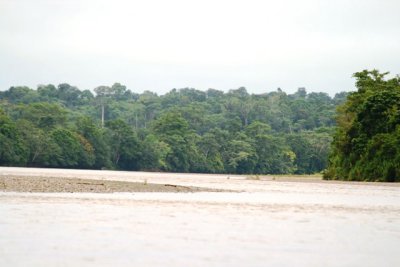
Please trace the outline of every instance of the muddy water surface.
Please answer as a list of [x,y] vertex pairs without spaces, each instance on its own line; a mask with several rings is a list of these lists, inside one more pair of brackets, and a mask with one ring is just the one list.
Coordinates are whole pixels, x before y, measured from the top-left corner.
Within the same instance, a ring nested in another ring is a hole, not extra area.
[[80,193],[24,193],[0,192],[0,266],[400,266],[400,187],[396,185],[376,184],[329,183],[314,179],[299,181],[287,179],[283,181],[272,180],[274,177],[263,177],[258,181],[239,176],[185,175],[118,172],[19,169],[15,168],[0,168],[0,175],[56,176],[135,181],[146,179],[153,183],[166,183],[236,190],[241,192],[165,193],[124,193],[102,194]]

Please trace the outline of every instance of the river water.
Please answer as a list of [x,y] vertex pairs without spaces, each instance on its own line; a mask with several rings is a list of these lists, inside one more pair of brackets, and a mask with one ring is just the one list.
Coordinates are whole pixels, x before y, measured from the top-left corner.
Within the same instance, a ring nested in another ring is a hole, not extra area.
[[148,182],[158,182],[197,186],[201,185],[221,189],[240,190],[240,192],[166,193],[116,193],[112,194],[70,193],[11,193],[0,192],[0,266],[312,266],[400,266],[400,189],[399,185],[348,183],[332,183],[314,180],[306,181],[275,181],[267,177],[260,180],[250,180],[240,176],[191,175],[134,173],[130,172],[45,170],[10,168],[0,168],[1,175],[51,176],[76,177],[138,181],[147,175]]

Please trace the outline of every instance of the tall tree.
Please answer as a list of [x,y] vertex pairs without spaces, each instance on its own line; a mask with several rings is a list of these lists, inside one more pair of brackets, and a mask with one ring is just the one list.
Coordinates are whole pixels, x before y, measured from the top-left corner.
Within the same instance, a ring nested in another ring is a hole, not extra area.
[[95,158],[94,162],[93,167],[98,169],[107,168],[111,168],[112,166],[110,152],[110,147],[108,143],[104,129],[100,129],[92,119],[88,117],[79,117],[76,123],[76,131],[86,139],[92,146],[94,150],[94,154]]
[[122,120],[113,120],[111,121],[107,121],[106,125],[105,125],[108,131],[108,135],[111,152],[112,160],[113,164],[119,169],[138,170],[139,166],[139,162],[141,153],[141,149],[136,135],[132,128]]
[[28,155],[27,156],[27,151],[23,141],[20,134],[17,129],[14,122],[12,122],[10,118],[0,109],[0,165],[22,165],[26,164]]
[[385,79],[386,73],[380,73],[376,70],[370,71],[365,70],[354,74],[356,78],[357,92],[351,93],[348,97],[347,101],[338,109],[339,114],[337,120],[338,126],[332,146],[332,153],[329,160],[329,167],[325,175],[326,179],[360,180],[377,181],[400,181],[400,77],[387,80]]
[[192,138],[193,132],[189,130],[189,126],[188,122],[184,119],[180,113],[176,112],[171,112],[164,114],[153,123],[152,128],[157,135],[159,139],[167,144],[171,149],[166,158],[169,170],[172,170],[182,172],[188,172],[190,169],[190,158],[197,156],[197,151],[193,142]]

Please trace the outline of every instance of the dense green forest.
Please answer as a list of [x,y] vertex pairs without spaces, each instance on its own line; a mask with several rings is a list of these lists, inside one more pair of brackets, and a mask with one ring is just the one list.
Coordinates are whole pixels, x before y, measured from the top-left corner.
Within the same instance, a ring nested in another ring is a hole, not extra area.
[[24,166],[47,167],[133,170],[185,172],[257,174],[282,174],[286,173],[305,174],[320,172],[326,168],[335,124],[336,107],[345,101],[347,94],[343,92],[331,97],[325,93],[308,93],[301,87],[296,93],[288,94],[279,89],[265,94],[249,94],[244,87],[225,92],[213,89],[202,91],[190,88],[174,89],[164,95],[158,95],[152,92],[135,93],[118,83],[111,86],[99,86],[92,91],[80,89],[65,83],[58,85],[39,85],[36,90],[26,87],[12,87],[0,93],[0,166]]
[[349,94],[348,99],[345,103],[338,108],[337,125],[337,129],[332,146],[332,152],[329,159],[329,167],[323,176],[327,179],[332,179],[366,181],[375,181],[400,182],[400,76],[386,80],[385,77],[388,73],[380,73],[376,70],[370,71],[365,71],[354,74],[357,80],[356,84],[358,91]]

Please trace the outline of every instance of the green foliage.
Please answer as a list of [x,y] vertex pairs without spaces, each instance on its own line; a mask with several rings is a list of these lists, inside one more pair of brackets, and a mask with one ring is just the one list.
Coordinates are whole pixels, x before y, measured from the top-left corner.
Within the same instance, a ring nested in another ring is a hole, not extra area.
[[290,146],[291,150],[295,153],[296,157],[294,162],[296,169],[294,173],[299,174],[310,174],[314,173],[319,172],[327,166],[327,162],[330,149],[329,145],[332,141],[331,133],[323,132],[319,132],[304,132],[291,134],[286,136],[286,143]]
[[169,145],[165,142],[161,141],[153,134],[148,134],[142,142],[142,147],[140,164],[139,168],[143,170],[153,171],[160,170],[168,170],[167,159],[167,155],[171,153],[171,149]]
[[74,168],[92,166],[94,159],[93,148],[89,142],[81,136],[67,129],[62,128],[58,128],[51,131],[51,136],[54,141],[60,149],[53,155],[56,160],[55,162],[52,162],[52,166],[57,167],[63,167]]
[[124,121],[120,120],[115,120],[109,121],[106,124],[108,136],[111,152],[111,156],[113,164],[119,169],[134,170],[138,170],[138,163],[140,156],[140,145],[136,136],[131,127],[128,126]]
[[221,152],[223,151],[223,145],[222,141],[217,141],[222,138],[218,138],[218,134],[214,131],[210,131],[201,136],[197,143],[198,150],[201,156],[204,160],[204,172],[216,173],[220,173],[224,171],[224,165],[222,156]]
[[92,167],[98,169],[107,168],[111,168],[112,164],[110,154],[110,148],[106,139],[104,131],[98,127],[92,119],[88,117],[79,117],[76,123],[76,131],[86,139],[88,143],[92,146],[94,155],[94,161]]
[[394,182],[400,181],[400,137],[399,133],[400,125],[400,78],[398,77],[388,80],[383,79],[387,73],[380,73],[376,70],[370,71],[365,71],[354,74],[357,80],[356,84],[358,91],[349,95],[348,99],[343,105],[338,108],[338,115],[337,120],[338,126],[332,145],[332,153],[329,160],[329,167],[325,174],[325,179],[357,180],[358,181],[381,181]]
[[293,173],[296,169],[294,163],[296,155],[291,149],[285,142],[283,138],[270,135],[258,135],[255,140],[256,144],[255,148],[259,158],[257,163],[255,172],[260,174],[264,173],[277,174]]
[[27,165],[30,166],[37,166],[54,167],[58,166],[57,159],[62,152],[61,149],[52,137],[50,133],[46,129],[38,128],[35,124],[30,121],[23,119],[19,119],[16,123],[17,128],[20,133],[22,137],[23,141],[22,143],[27,150],[28,154]]
[[[293,94],[286,94],[281,90],[259,95],[249,94],[244,86],[227,92],[211,89],[205,92],[191,88],[173,89],[162,97],[148,90],[138,95],[119,83],[94,88],[94,93],[64,83],[59,85],[41,85],[35,90],[25,87],[14,87],[0,93],[1,122],[0,129],[0,164],[42,167],[53,167],[187,172],[263,174],[272,173],[315,173],[326,168],[331,133],[334,125],[335,107],[346,99],[347,93],[341,93],[332,98],[324,93],[307,93],[303,87]],[[395,104],[390,110],[382,109],[386,104],[387,96],[383,94],[380,104],[373,107],[381,113],[368,114],[368,110],[376,101],[368,102],[359,117],[344,115],[343,120],[354,133],[368,126],[370,120],[390,114],[386,121],[382,120],[388,127],[382,134],[386,134],[398,124],[399,116]],[[381,128],[377,124],[375,128],[368,127],[368,133],[374,133]],[[376,143],[370,143],[371,147],[380,151],[383,147]],[[353,128],[351,122],[357,118],[360,128]],[[393,167],[389,166],[386,171],[391,175]],[[355,140],[358,146],[365,143]],[[347,137],[341,137],[345,141]]]
[[0,109],[0,165],[24,165],[27,160],[27,155],[26,148],[23,144],[23,141],[20,134],[17,129],[14,122],[12,122],[8,116]]
[[191,170],[190,157],[197,157],[197,151],[191,139],[193,134],[189,129],[189,124],[180,113],[174,112],[168,112],[156,120],[154,122],[152,126],[154,133],[158,136],[159,140],[167,144],[170,149],[166,157],[166,169],[181,172],[187,172]]
[[61,126],[61,127],[65,126],[66,121],[66,117],[67,111],[58,104],[52,104],[43,102],[34,103],[25,105],[20,105],[15,108],[15,113],[14,117],[17,119],[24,119],[29,121],[33,123],[37,127],[48,130],[57,126]]

